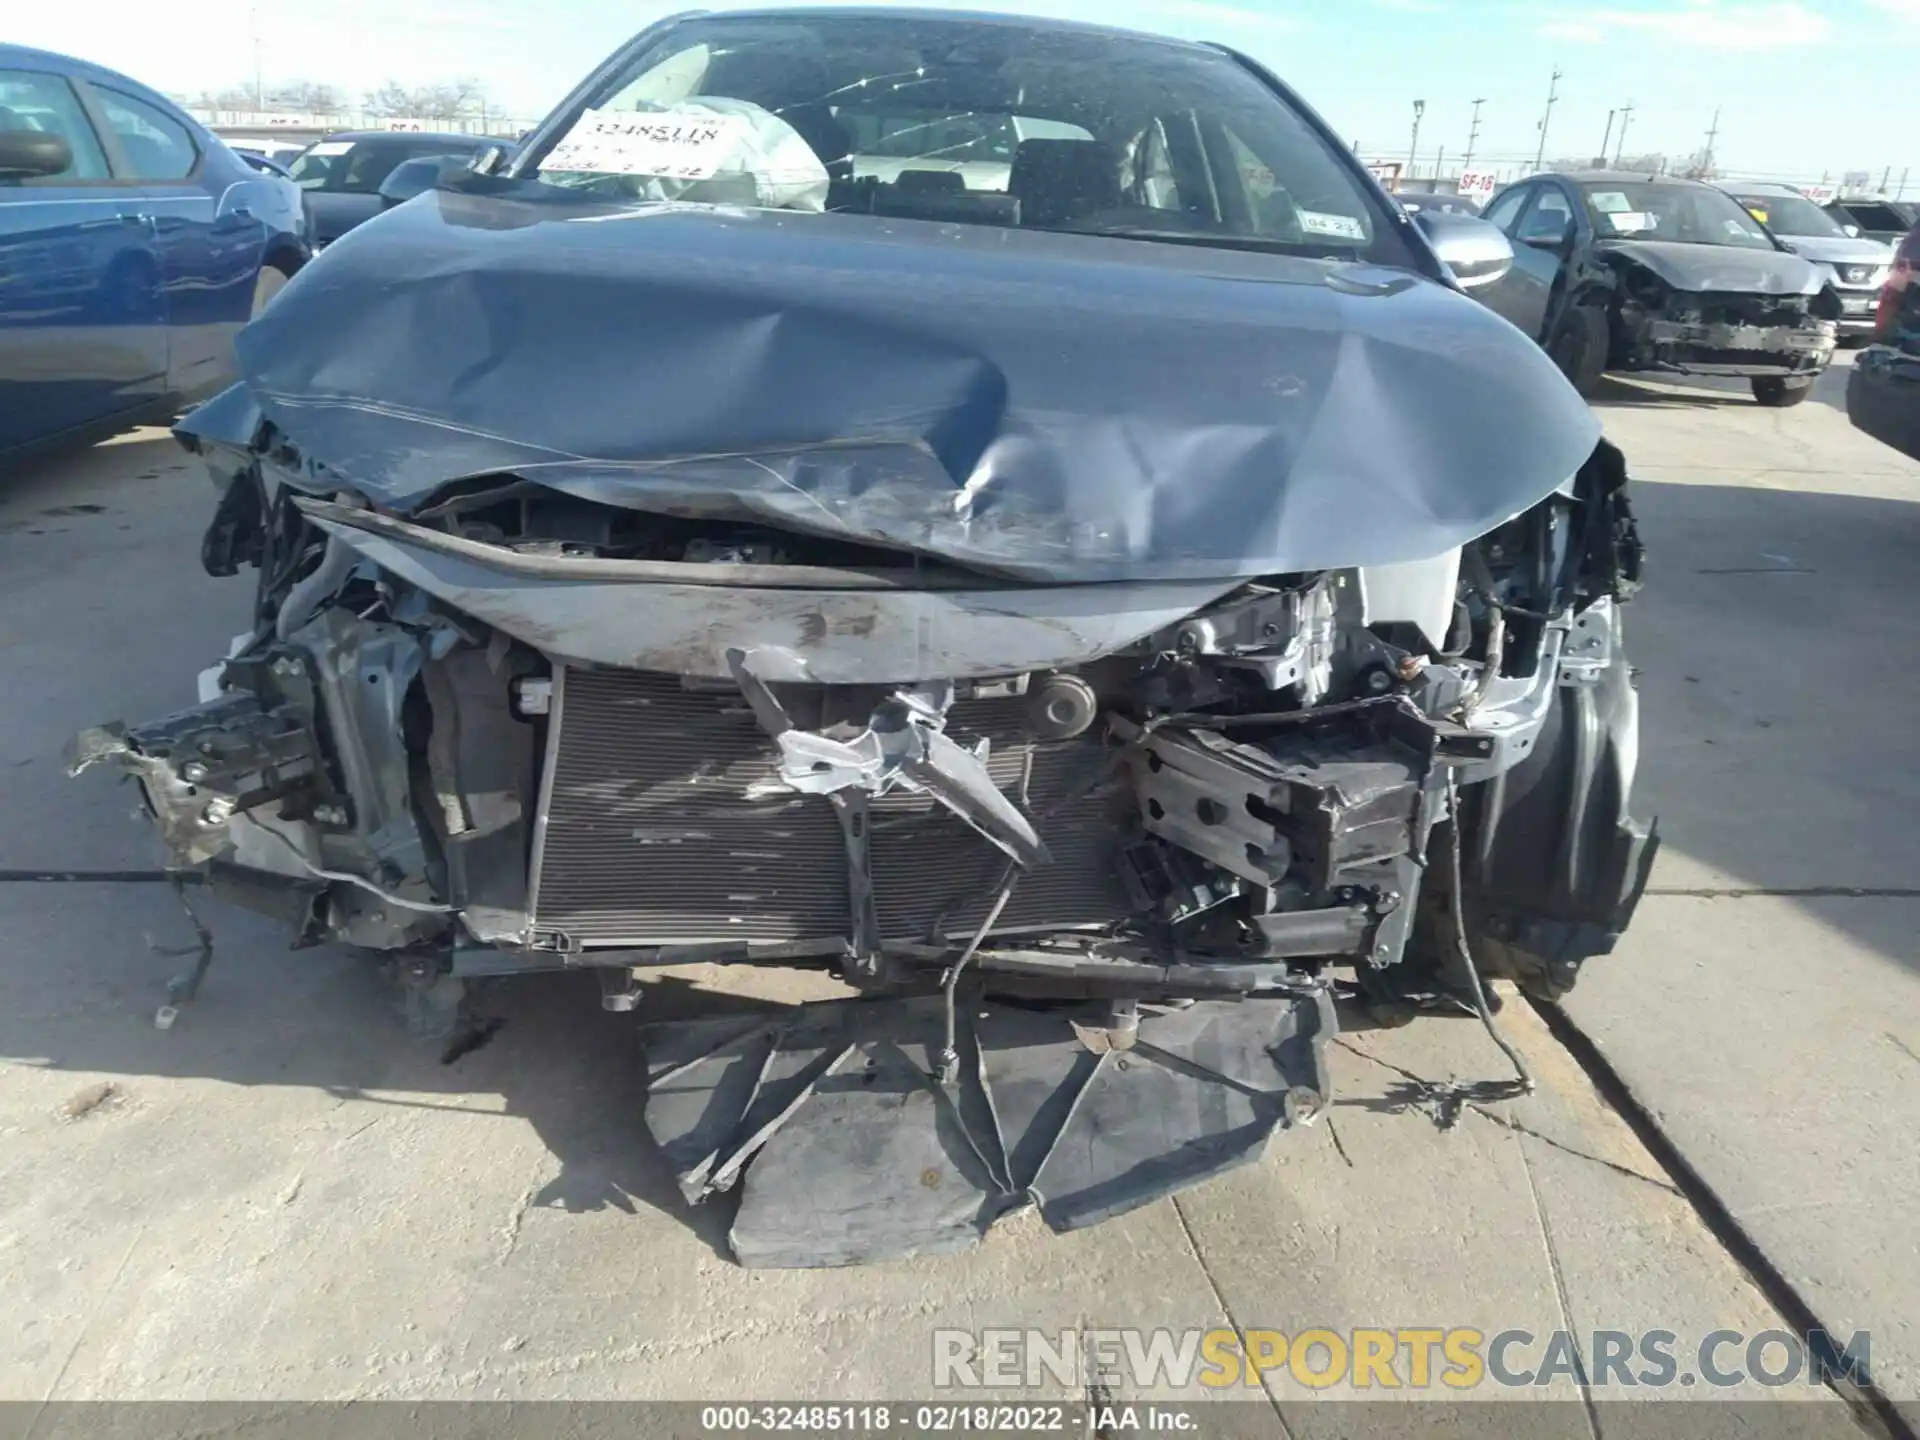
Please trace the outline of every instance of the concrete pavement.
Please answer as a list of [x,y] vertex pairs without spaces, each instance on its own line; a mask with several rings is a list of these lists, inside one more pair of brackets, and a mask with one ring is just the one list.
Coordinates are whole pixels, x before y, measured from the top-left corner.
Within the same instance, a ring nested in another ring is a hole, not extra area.
[[1805,406],[1775,413],[1692,394],[1698,387],[1612,385],[1606,427],[1632,461],[1651,568],[1647,588],[1629,610],[1629,648],[1641,672],[1643,759],[1638,805],[1659,812],[1666,841],[1649,896],[1619,954],[1592,965],[1564,1008],[1819,1320],[1837,1331],[1871,1330],[1877,1383],[1920,1428],[1920,1031],[1920,765],[1914,756],[1920,700],[1920,466],[1847,426],[1839,367]]

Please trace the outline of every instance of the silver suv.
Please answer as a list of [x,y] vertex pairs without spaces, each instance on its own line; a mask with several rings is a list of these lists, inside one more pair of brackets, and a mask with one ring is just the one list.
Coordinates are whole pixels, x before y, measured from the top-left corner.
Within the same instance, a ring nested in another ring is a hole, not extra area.
[[1838,327],[1841,338],[1870,336],[1874,326],[1876,305],[1893,259],[1892,248],[1878,241],[1850,236],[1827,212],[1786,184],[1753,183],[1725,187],[1746,209],[1771,230],[1783,245],[1824,269],[1841,300],[1842,312]]

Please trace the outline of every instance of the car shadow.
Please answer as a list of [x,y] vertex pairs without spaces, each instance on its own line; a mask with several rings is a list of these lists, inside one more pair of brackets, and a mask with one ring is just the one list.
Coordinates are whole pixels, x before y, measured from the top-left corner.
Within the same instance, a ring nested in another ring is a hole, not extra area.
[[1650,407],[1655,408],[1695,408],[1757,404],[1743,382],[1740,390],[1707,389],[1702,382],[1705,377],[1665,380],[1657,380],[1642,376],[1629,378],[1608,374],[1603,376],[1589,402],[1596,408]]
[[10,935],[55,934],[66,958],[57,977],[46,973],[44,946],[16,943],[0,948],[0,1057],[8,1062],[87,1075],[211,1080],[240,1087],[297,1087],[372,1111],[448,1109],[469,1117],[478,1109],[528,1124],[554,1162],[553,1172],[527,1200],[528,1207],[576,1214],[647,1207],[677,1219],[723,1259],[737,1196],[723,1195],[696,1206],[686,1202],[645,1125],[646,1071],[640,1026],[647,1021],[779,1012],[782,1001],[707,990],[676,974],[650,978],[639,1013],[607,1013],[593,972],[574,971],[472,981],[457,1029],[425,1039],[409,1023],[405,989],[389,964],[328,946],[291,951],[277,924],[190,889],[193,906],[215,939],[215,955],[199,993],[163,1031],[154,1018],[194,939],[190,922],[164,884],[0,885],[0,921]]

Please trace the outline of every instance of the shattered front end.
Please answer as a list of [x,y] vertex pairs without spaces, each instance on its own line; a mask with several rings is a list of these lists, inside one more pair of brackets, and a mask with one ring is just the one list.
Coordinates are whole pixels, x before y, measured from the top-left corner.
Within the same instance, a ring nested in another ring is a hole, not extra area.
[[[1619,622],[1641,566],[1621,458],[1535,346],[1444,289],[1181,281],[1151,318],[1167,342],[1112,353],[1101,306],[1063,316],[1043,357],[956,328],[985,308],[901,277],[898,291],[831,290],[833,304],[866,304],[865,375],[833,379],[871,412],[819,417],[820,392],[685,395],[644,412],[657,459],[587,457],[598,411],[525,399],[558,342],[502,339],[519,370],[444,393],[423,355],[345,384],[336,366],[390,363],[355,331],[424,293],[447,303],[438,331],[483,304],[528,325],[571,311],[516,302],[518,264],[463,292],[426,253],[394,248],[383,263],[432,273],[326,291],[319,282],[406,228],[413,206],[291,288],[242,339],[251,378],[182,425],[223,489],[202,562],[216,576],[258,570],[254,619],[183,714],[83,735],[79,762],[112,761],[138,781],[175,863],[242,903],[285,915],[298,939],[384,952],[434,986],[527,971],[594,968],[610,1009],[643,1008],[647,971],[686,962],[831,971],[850,999],[647,1029],[648,1122],[689,1198],[743,1189],[732,1244],[752,1264],[831,1264],[969,1244],[1008,1209],[1032,1204],[1057,1228],[1093,1223],[1257,1156],[1273,1131],[1307,1124],[1324,1107],[1337,1001],[1395,1015],[1472,1010],[1484,972],[1556,995],[1627,926],[1657,844],[1628,814],[1638,718]],[[782,343],[801,356],[840,346],[846,327],[825,300],[782,316]],[[623,384],[642,394],[678,373],[626,327]],[[608,266],[658,266],[668,296],[688,269],[578,226]],[[1276,352],[1275,334],[1312,387],[1276,395],[1247,354]],[[1203,319],[1213,337],[1172,392],[1151,378]],[[856,439],[725,445],[747,416],[765,430]],[[1110,395],[1153,395],[1158,409],[1115,417]],[[1241,326],[1251,293],[1281,309]],[[1456,429],[1470,404],[1507,420]],[[982,291],[1011,315],[1024,290]],[[654,244],[685,217],[654,217]]]

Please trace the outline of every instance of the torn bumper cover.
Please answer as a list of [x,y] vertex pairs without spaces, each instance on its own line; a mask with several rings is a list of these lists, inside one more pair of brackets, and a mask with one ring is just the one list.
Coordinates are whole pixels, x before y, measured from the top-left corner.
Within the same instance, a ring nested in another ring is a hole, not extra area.
[[[181,425],[224,489],[202,553],[210,574],[259,571],[254,618],[184,714],[84,736],[76,765],[109,760],[137,779],[177,862],[293,919],[298,936],[405,955],[413,971],[447,979],[592,965],[630,1007],[629,973],[688,961],[826,969],[866,998],[763,1020],[651,1028],[649,1121],[693,1197],[744,1189],[735,1247],[761,1264],[836,1263],[965,1243],[1021,1203],[1063,1228],[1094,1221],[1244,1160],[1323,1103],[1334,1000],[1458,1012],[1466,984],[1448,935],[1457,909],[1497,970],[1553,994],[1628,923],[1658,842],[1629,815],[1638,723],[1619,618],[1641,568],[1622,459],[1539,348],[1465,297],[1395,271],[1045,233],[864,228],[847,217],[656,209],[637,240],[623,211],[513,196],[435,195],[386,216],[306,271],[241,338],[245,381]],[[1042,355],[1030,343],[1033,295],[1067,296]],[[1470,860],[1457,896],[1428,859],[1453,834]]]
[[958,1010],[958,1066],[952,1082],[939,1079],[944,1017],[938,999],[845,1002],[766,1020],[724,1019],[657,1027],[646,1032],[649,1077],[646,1121],[691,1202],[734,1188],[750,1163],[753,1178],[731,1223],[730,1246],[742,1263],[764,1266],[842,1265],[967,1248],[1008,1212],[1031,1205],[1058,1231],[1091,1225],[1258,1158],[1273,1131],[1312,1123],[1329,1095],[1323,1050],[1335,1027],[1330,995],[1320,992],[1147,1011],[1121,1032],[1121,1043],[1093,1046],[1061,1015],[964,996]]

